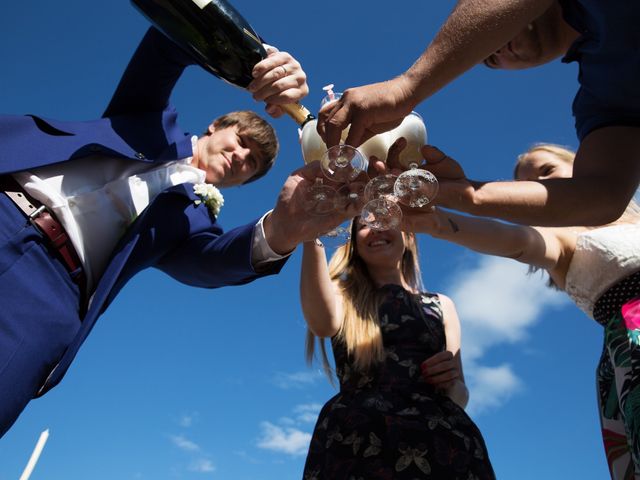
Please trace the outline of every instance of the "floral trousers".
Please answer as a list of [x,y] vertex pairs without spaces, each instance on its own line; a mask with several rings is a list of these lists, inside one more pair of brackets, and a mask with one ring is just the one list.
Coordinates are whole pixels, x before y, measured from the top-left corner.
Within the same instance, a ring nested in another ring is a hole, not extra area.
[[[609,308],[604,308],[602,299],[598,301],[594,316],[604,327],[604,348],[596,373],[599,409],[604,445],[612,480],[633,480],[640,477],[640,294],[630,299],[611,299],[610,290],[604,295],[609,297]],[[640,275],[636,274],[634,283],[636,287],[640,287]],[[628,293],[630,288],[627,281],[627,286],[617,290]]]

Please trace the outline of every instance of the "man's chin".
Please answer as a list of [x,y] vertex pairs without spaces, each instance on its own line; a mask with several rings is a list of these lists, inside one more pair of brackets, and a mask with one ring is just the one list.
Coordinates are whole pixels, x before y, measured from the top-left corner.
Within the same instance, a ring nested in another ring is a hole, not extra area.
[[222,169],[214,171],[208,171],[206,178],[206,182],[215,186],[218,186],[223,183],[227,175]]

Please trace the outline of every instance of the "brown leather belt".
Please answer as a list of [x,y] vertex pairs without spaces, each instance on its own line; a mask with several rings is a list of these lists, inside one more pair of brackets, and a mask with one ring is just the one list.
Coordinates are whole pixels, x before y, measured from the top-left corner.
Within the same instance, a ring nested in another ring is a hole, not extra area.
[[81,293],[85,294],[86,284],[85,273],[76,251],[68,235],[61,224],[45,205],[28,195],[11,175],[2,175],[0,179],[0,188],[28,218],[29,222],[39,230],[48,241],[50,246],[59,257],[67,268],[72,278],[80,288]]

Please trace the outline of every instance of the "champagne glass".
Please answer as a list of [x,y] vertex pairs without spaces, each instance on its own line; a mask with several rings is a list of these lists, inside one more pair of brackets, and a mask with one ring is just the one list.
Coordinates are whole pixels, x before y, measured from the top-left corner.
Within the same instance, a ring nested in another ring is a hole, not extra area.
[[[363,156],[354,148],[347,145],[338,145],[326,151],[320,163],[321,169],[326,177],[335,182],[345,184],[342,188],[349,185],[351,181],[356,179],[366,168],[366,163]],[[312,186],[305,192],[304,203],[305,211],[314,216],[323,216],[332,213],[337,206],[346,207],[351,202],[357,200],[358,194],[357,184],[347,190],[342,190],[339,195],[335,188],[324,184],[319,177]]]
[[380,175],[370,180],[365,187],[364,191],[365,199],[369,201],[385,196],[394,195],[394,185],[398,177],[395,175],[388,174],[384,175]]
[[[359,200],[362,189],[359,185],[358,178],[367,169],[367,162],[361,152],[350,146],[341,144],[328,149],[317,133],[315,127],[315,119],[306,124],[300,134],[300,138],[305,164],[315,160],[320,160],[321,169],[325,177],[337,183],[346,184],[337,191],[330,186],[325,185],[321,179],[316,179],[315,184],[305,192],[304,203],[305,211],[314,216],[321,216],[330,214],[337,208],[346,208],[352,203]],[[327,94],[320,103],[323,106],[340,98],[341,94],[332,92],[333,85],[327,85],[324,89]],[[331,235],[337,232],[332,231],[326,234]]]
[[377,230],[386,230],[398,227],[402,218],[402,212],[396,201],[394,194],[394,186],[397,179],[395,175],[388,174],[376,177],[369,182],[365,188],[365,197],[368,201],[363,208],[361,214],[361,221],[370,228]]
[[323,234],[319,237],[325,248],[330,249],[334,249],[339,247],[343,245],[349,241],[351,237],[351,220],[348,220],[331,230]]
[[[342,132],[341,139],[342,143],[327,149],[320,159],[323,172],[328,179],[341,183],[347,183],[356,179],[359,174],[367,169],[368,163],[367,159],[359,149],[343,143],[348,133],[348,128]],[[321,110],[327,105],[341,99],[342,93],[333,91],[334,84],[330,84],[322,87],[326,94],[321,101]]]
[[339,144],[328,149],[323,156],[320,163],[322,171],[327,178],[338,183],[347,183],[356,179],[362,172],[366,171],[368,163],[358,149],[346,144]]
[[[329,211],[338,210],[346,210],[353,207],[354,209],[362,208],[364,195],[365,183],[361,181],[356,181],[344,185],[335,192],[335,196],[333,200],[333,207]],[[320,239],[325,246],[330,249],[334,249],[346,243],[351,238],[350,224],[350,220],[346,220],[345,222],[333,229],[320,235]]]
[[330,214],[335,210],[336,192],[334,188],[323,184],[323,180],[320,178],[316,178],[314,185],[308,188],[303,199],[303,207],[306,212],[313,216],[324,216]]
[[431,172],[418,168],[418,164],[414,162],[410,164],[408,170],[399,175],[394,185],[394,193],[399,202],[407,206],[414,208],[422,207],[427,205],[436,197],[439,186],[437,179]]
[[352,206],[356,209],[361,208],[364,204],[366,183],[362,181],[354,181],[344,185],[337,190],[335,200],[335,207],[340,210],[345,210]]
[[397,204],[393,196],[383,196],[370,201],[363,207],[361,214],[361,221],[370,228],[374,230],[388,230],[397,228],[402,220],[402,213],[401,209]]
[[406,171],[399,175],[394,186],[394,194],[399,202],[412,208],[422,207],[430,203],[438,193],[438,183],[436,178],[431,172],[418,168],[423,161],[421,153],[421,147],[426,144],[427,138],[426,128],[422,117],[414,111],[405,117],[400,125],[390,132],[393,138],[404,137],[408,143],[399,156],[398,161]]

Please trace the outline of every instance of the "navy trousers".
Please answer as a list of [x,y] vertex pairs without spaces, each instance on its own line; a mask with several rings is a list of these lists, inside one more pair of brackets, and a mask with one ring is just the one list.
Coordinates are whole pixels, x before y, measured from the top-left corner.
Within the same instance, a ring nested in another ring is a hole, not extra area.
[[80,297],[78,287],[72,280],[66,268],[50,249],[45,239],[5,194],[0,191],[0,438],[10,428],[26,405],[35,395],[74,337],[80,325]]

